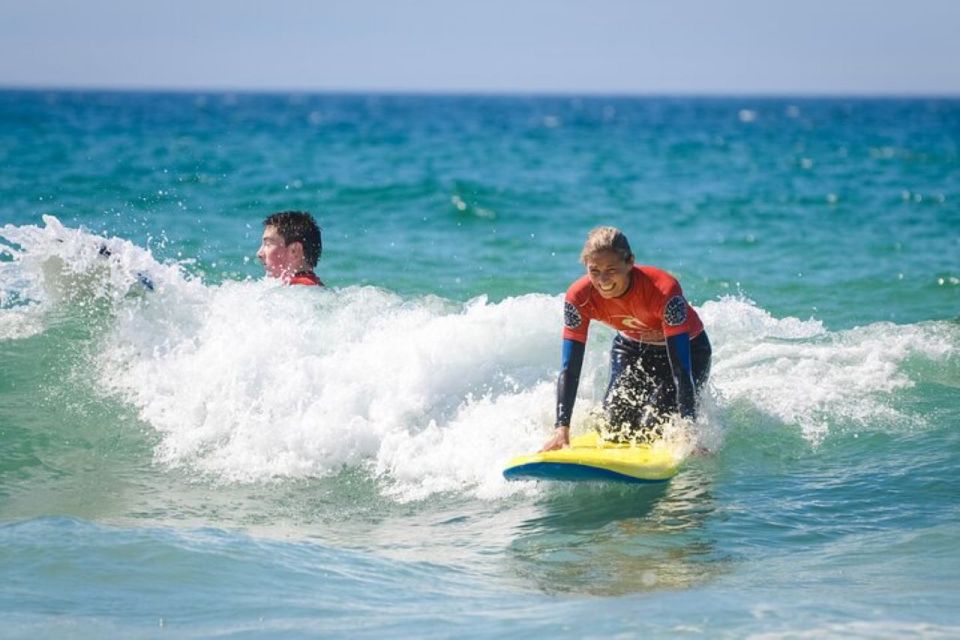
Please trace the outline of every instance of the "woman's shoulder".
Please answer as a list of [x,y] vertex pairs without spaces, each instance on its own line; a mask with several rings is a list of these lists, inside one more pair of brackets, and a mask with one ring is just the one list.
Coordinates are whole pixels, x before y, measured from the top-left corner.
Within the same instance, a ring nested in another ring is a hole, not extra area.
[[664,293],[669,293],[680,286],[677,278],[665,270],[649,265],[635,265],[634,270],[640,273],[645,281],[651,286]]
[[568,287],[565,298],[570,301],[579,306],[584,304],[590,299],[593,288],[591,283],[589,277],[585,275],[576,280]]

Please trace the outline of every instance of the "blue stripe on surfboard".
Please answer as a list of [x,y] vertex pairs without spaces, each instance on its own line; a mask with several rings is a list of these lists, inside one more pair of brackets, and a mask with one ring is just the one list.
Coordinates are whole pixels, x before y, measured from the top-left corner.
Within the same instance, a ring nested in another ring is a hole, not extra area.
[[591,466],[567,463],[545,462],[535,462],[508,468],[503,471],[503,475],[507,480],[524,479],[537,479],[571,481],[610,481],[645,484],[665,482],[670,478],[658,479],[643,479]]

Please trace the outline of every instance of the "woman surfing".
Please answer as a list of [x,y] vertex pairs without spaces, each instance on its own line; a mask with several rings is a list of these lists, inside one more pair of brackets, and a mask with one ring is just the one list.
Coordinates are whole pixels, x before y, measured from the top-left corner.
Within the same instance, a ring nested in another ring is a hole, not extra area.
[[677,279],[657,267],[637,265],[626,236],[615,227],[597,227],[589,233],[580,256],[587,273],[571,285],[565,295],[562,364],[557,387],[557,416],[554,433],[540,451],[550,451],[569,446],[570,421],[578,387],[590,321],[596,320],[618,330],[612,346],[610,378],[603,405],[609,432],[618,438],[647,439],[659,435],[659,426],[671,413],[694,420],[698,395],[710,375],[711,347],[699,316],[686,300]]

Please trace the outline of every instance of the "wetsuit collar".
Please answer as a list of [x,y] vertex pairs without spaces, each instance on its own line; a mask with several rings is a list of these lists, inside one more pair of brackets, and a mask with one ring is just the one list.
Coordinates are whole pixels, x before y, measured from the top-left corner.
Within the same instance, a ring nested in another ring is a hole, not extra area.
[[628,295],[632,289],[634,285],[635,269],[632,264],[629,274],[629,281],[627,289],[621,295],[616,297],[618,299],[622,298]]

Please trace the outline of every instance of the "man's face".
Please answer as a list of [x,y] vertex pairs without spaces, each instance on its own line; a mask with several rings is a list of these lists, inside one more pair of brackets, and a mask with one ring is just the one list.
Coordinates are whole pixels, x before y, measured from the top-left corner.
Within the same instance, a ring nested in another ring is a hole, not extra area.
[[257,253],[257,257],[263,265],[267,275],[287,280],[296,272],[302,261],[302,251],[299,241],[287,245],[275,226],[269,225],[264,228],[261,245]]

